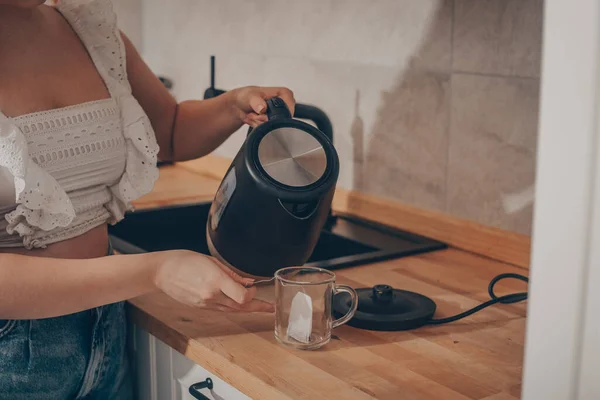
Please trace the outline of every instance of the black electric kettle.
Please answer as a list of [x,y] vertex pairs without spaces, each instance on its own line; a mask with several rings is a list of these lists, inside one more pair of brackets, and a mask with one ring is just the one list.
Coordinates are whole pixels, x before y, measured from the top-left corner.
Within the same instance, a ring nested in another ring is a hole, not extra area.
[[244,275],[259,277],[272,277],[275,271],[283,267],[304,265],[310,257],[328,217],[339,172],[339,159],[332,142],[326,134],[309,124],[293,118],[285,102],[277,97],[267,100],[267,121],[251,131],[234,159],[218,189],[209,213],[206,229],[209,249],[212,255]]

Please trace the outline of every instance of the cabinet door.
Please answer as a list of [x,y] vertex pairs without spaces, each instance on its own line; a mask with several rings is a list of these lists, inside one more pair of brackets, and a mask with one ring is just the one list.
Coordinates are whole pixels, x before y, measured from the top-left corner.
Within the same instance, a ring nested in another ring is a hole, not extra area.
[[132,335],[132,356],[134,377],[136,382],[135,389],[136,397],[141,400],[170,400],[174,399],[171,367],[171,348],[148,333],[144,330],[132,324],[131,329]]
[[155,363],[154,368],[156,379],[156,400],[174,400],[179,398],[175,396],[174,385],[172,377],[171,348],[160,340],[155,338],[151,335],[149,335],[154,340],[155,346]]
[[151,345],[151,335],[134,325],[130,325],[130,329],[132,336],[131,346],[133,351],[132,362],[132,369],[134,373],[136,397],[141,400],[152,400],[156,399],[155,386],[155,380],[154,371],[155,360],[153,354],[153,345]]
[[214,386],[212,390],[204,389],[200,391],[203,395],[212,400],[252,400],[213,374],[204,369],[176,351],[171,348],[171,357],[173,376],[175,399],[180,400],[196,400],[189,392],[189,387],[196,383],[205,381],[208,378],[212,379]]
[[252,400],[233,387],[176,351],[144,330],[132,324],[130,331],[132,335],[132,359],[136,382],[136,397],[140,400],[196,400],[189,392],[190,385],[204,381],[209,377],[213,382],[213,390],[205,389],[199,391],[211,400]]

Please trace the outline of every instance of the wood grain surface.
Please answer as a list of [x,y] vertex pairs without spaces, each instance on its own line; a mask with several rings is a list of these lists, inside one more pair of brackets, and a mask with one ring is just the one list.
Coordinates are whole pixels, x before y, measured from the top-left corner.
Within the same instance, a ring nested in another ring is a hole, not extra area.
[[[134,299],[130,302],[131,316],[135,323],[250,397],[257,400],[314,399],[449,399],[513,400],[520,398],[525,329],[526,303],[493,306],[463,320],[440,326],[430,326],[407,332],[372,332],[344,326],[334,331],[335,338],[322,349],[312,352],[293,350],[278,344],[273,337],[274,317],[266,314],[225,314],[205,311],[181,305],[163,294],[154,294]],[[483,256],[455,248],[422,255],[336,271],[338,282],[358,288],[383,283],[424,294],[434,299],[438,307],[436,318],[453,315],[489,299],[487,289],[490,280],[499,273],[514,272],[527,275],[528,269],[491,259],[495,255],[516,264],[525,259],[526,246],[515,247],[513,255],[503,255],[501,250],[482,251]],[[204,159],[198,164],[191,163],[161,168],[161,176],[153,192],[135,203],[136,208],[144,208],[211,200],[219,182],[219,173],[207,172],[200,164],[212,163],[209,170],[228,167],[228,161]],[[362,198],[360,205],[342,206],[352,199],[337,195],[336,206],[369,214],[368,203],[374,219],[411,226],[430,222],[424,233],[440,239],[433,230],[445,231],[448,222],[433,223],[440,216],[398,213],[397,205]],[[503,239],[501,232],[486,234],[472,251],[520,242],[521,238]],[[459,224],[446,231],[445,236],[454,232],[466,239],[482,229]],[[517,280],[498,284],[498,294],[526,290],[525,284]]]
[[204,176],[174,165],[175,166],[165,166],[160,168],[160,176],[152,192],[133,202],[135,209],[145,209],[154,208],[177,204],[190,204],[207,201],[211,201],[218,188],[220,181],[212,177]]
[[[528,268],[530,261],[531,238],[527,236],[444,214],[439,212],[422,209],[388,199],[381,198],[355,191],[350,191],[338,188],[333,203],[333,209],[337,212],[350,214],[442,241],[454,247],[518,266]],[[219,180],[223,177],[232,160],[213,155],[204,158],[184,163],[178,165],[190,171]]]
[[[427,327],[405,332],[372,332],[344,326],[333,331],[336,338],[323,348],[312,352],[289,349],[277,343],[273,335],[274,320],[272,315],[256,314],[224,314],[204,311],[181,305],[161,293],[133,299],[131,313],[134,322],[167,344],[217,375],[253,399],[394,399],[483,399],[507,400],[520,398],[525,328],[526,303],[493,306],[466,319],[445,325]],[[453,315],[488,299],[487,284],[496,275],[507,271],[528,274],[526,270],[454,249],[337,271],[337,281],[358,288],[383,283],[424,294],[433,298],[438,307],[436,318]],[[525,284],[517,280],[498,284],[498,294],[526,290]]]

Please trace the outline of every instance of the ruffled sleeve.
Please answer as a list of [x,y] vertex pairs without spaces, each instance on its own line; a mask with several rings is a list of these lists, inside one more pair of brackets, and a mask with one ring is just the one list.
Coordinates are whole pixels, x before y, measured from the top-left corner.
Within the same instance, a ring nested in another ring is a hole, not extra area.
[[0,114],[0,166],[7,169],[14,179],[16,209],[4,216],[8,223],[7,230],[9,234],[17,233],[23,238],[25,247],[29,248],[36,247],[32,237],[35,228],[48,231],[58,227],[67,227],[75,217],[75,210],[68,196],[53,177],[37,165],[29,156],[26,139],[20,130],[10,119]]
[[126,60],[126,50],[117,25],[117,17],[109,0],[71,0],[60,2],[58,8],[76,30],[89,52],[97,69],[104,80],[112,96],[119,104],[122,114],[123,132],[126,143],[127,160],[124,173],[120,180],[110,188],[113,195],[112,200],[106,206],[112,216],[110,223],[114,224],[124,217],[125,212],[132,209],[130,202],[152,191],[159,174],[156,164],[159,149],[151,123],[143,109],[134,97],[127,77]]
[[150,121],[137,101],[132,95],[120,97],[119,101],[121,108],[123,124],[123,131],[126,142],[127,161],[124,173],[119,182],[111,188],[113,199],[107,206],[113,217],[110,223],[114,224],[124,217],[124,213],[132,208],[130,202],[150,192],[158,178],[157,157],[159,149]]

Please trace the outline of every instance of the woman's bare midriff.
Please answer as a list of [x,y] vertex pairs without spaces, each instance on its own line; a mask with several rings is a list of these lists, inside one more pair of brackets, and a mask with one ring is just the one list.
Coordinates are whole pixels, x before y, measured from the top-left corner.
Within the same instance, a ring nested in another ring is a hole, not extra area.
[[[6,6],[0,6],[0,110],[9,117],[84,103],[111,97],[106,87],[82,43],[71,27],[55,9],[43,5],[32,9]],[[42,257],[78,259],[94,258],[106,255],[108,243],[107,225],[103,225],[75,238],[49,245],[46,249],[0,248],[0,253],[12,253]]]
[[45,249],[36,249],[28,250],[24,248],[10,248],[0,249],[0,253],[8,253],[19,254],[29,256],[53,258],[76,259],[85,259],[101,257],[107,255],[108,243],[108,237],[107,226],[105,225],[93,229],[84,234],[77,237],[60,242],[48,245]]

